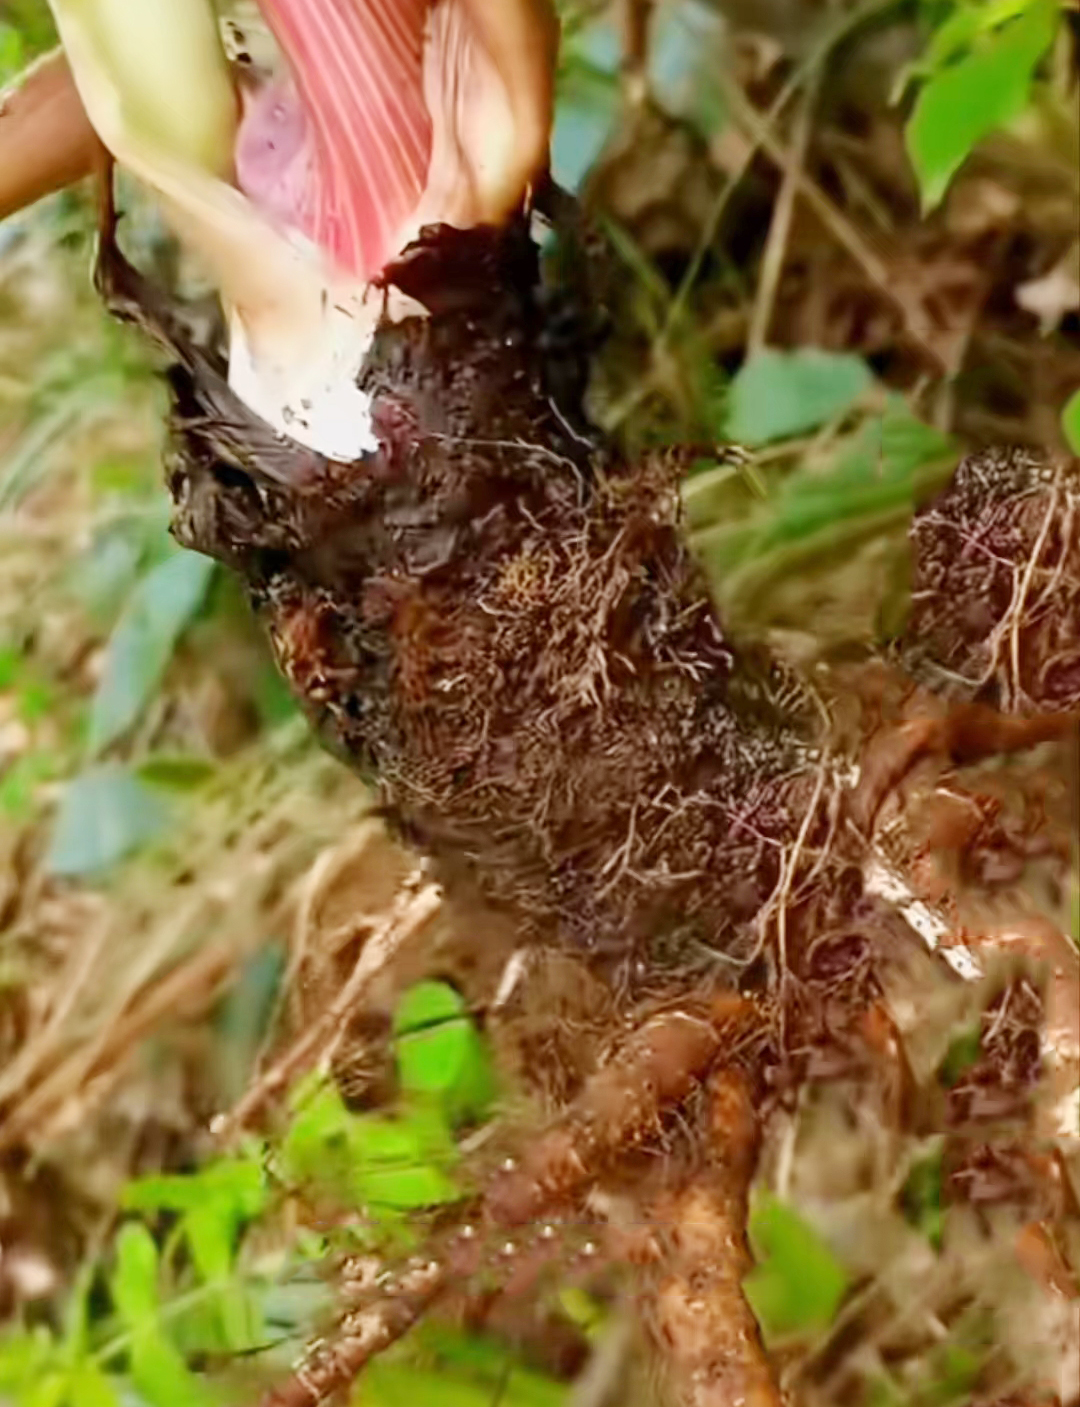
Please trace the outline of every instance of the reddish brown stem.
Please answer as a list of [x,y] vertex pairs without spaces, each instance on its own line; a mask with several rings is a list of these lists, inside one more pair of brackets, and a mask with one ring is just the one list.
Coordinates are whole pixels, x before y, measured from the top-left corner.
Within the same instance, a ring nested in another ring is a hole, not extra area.
[[98,141],[84,110],[65,57],[57,50],[29,71],[10,91],[0,93],[0,220],[91,173]]

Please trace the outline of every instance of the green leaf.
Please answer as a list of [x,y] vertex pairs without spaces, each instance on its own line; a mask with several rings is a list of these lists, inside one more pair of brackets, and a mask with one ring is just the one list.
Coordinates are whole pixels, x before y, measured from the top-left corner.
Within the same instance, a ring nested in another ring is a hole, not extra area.
[[438,1108],[430,1106],[411,1109],[398,1120],[379,1115],[355,1115],[346,1109],[336,1089],[323,1085],[304,1101],[291,1123],[280,1152],[289,1177],[324,1188],[354,1204],[396,1211],[436,1205],[457,1199],[460,1189],[445,1171],[454,1165],[457,1155],[447,1126]]
[[56,697],[54,688],[45,680],[31,678],[23,682],[19,690],[16,705],[18,716],[24,723],[31,724],[39,722],[56,708]]
[[19,73],[25,64],[26,56],[21,36],[16,28],[6,23],[0,23],[0,84],[5,84]]
[[96,755],[122,736],[136,721],[160,683],[181,634],[201,606],[216,565],[209,559],[191,552],[178,551],[147,573],[136,588],[110,640],[102,676],[92,704],[88,743],[92,755]]
[[724,106],[715,80],[716,64],[724,60],[725,24],[721,12],[692,0],[669,0],[665,5],[658,6],[652,19],[647,57],[650,95],[671,115],[691,124],[707,140],[714,138],[724,125]]
[[210,1399],[198,1380],[188,1369],[180,1353],[161,1332],[158,1278],[159,1266],[158,1248],[147,1228],[140,1223],[129,1221],[122,1226],[117,1237],[115,1265],[109,1282],[112,1298],[121,1321],[131,1333],[130,1370],[134,1385],[152,1407],[204,1407]]
[[212,1204],[237,1221],[256,1217],[266,1206],[267,1194],[262,1168],[252,1158],[219,1158],[194,1173],[152,1175],[130,1181],[123,1189],[121,1201],[125,1209],[145,1211],[164,1210],[190,1212]]
[[617,78],[620,46],[618,35],[609,23],[600,22],[589,26],[568,42],[561,57],[557,83],[555,114],[551,145],[552,172],[556,180],[569,190],[576,191],[601,152],[611,131],[620,107],[620,92]]
[[751,516],[734,524],[722,522],[695,532],[695,543],[717,573],[724,573],[729,587],[735,583],[735,569],[748,578],[742,589],[761,591],[774,575],[790,574],[849,551],[853,542],[888,526],[890,520],[908,520],[922,496],[942,485],[956,464],[957,448],[949,438],[913,417],[900,397],[890,397],[883,415],[865,423],[856,435],[842,441],[830,463],[818,468],[802,462]]
[[750,1240],[759,1263],[742,1282],[748,1301],[763,1329],[770,1338],[803,1334],[827,1327],[832,1322],[847,1289],[848,1276],[820,1235],[795,1210],[770,1193],[764,1192],[754,1199],[749,1218]]
[[109,1378],[90,1361],[83,1361],[71,1374],[67,1394],[67,1407],[120,1407],[121,1401],[118,1391]]
[[937,1079],[944,1088],[952,1088],[968,1070],[978,1062],[982,1054],[981,1033],[981,1026],[977,1024],[959,1033],[953,1038],[937,1071]]
[[26,1329],[16,1329],[8,1325],[0,1342],[0,1389],[19,1392],[40,1381],[55,1368],[59,1358],[57,1341],[43,1324]]
[[86,771],[68,783],[64,791],[46,861],[47,871],[54,876],[83,877],[101,872],[161,834],[168,815],[158,798],[127,769],[110,763]]
[[111,620],[133,589],[146,546],[139,525],[126,518],[105,524],[95,535],[88,549],[72,564],[65,583],[69,592],[92,620]]
[[924,213],[940,203],[953,176],[977,144],[994,131],[1012,123],[1028,104],[1035,68],[1053,40],[1059,8],[1056,0],[1035,0],[1020,15],[983,40],[960,60],[940,70],[923,85],[904,135],[920,188]]
[[56,774],[56,760],[47,754],[27,753],[15,760],[0,777],[0,812],[17,821],[25,820],[33,810],[37,791],[41,784]]
[[20,1400],[19,1407],[63,1407],[68,1385],[67,1377],[61,1370],[51,1369],[45,1371],[41,1378],[32,1380],[25,1385],[25,1393]]
[[943,1204],[943,1145],[913,1163],[900,1193],[900,1205],[907,1221],[925,1235],[935,1250],[940,1250],[943,1243],[945,1216]]
[[141,781],[148,785],[172,792],[187,793],[197,790],[217,772],[213,762],[206,758],[191,755],[162,753],[149,756],[136,766],[135,773]]
[[921,1397],[927,1407],[950,1407],[954,1404],[966,1403],[974,1389],[987,1356],[986,1350],[981,1352],[963,1344],[945,1343],[933,1355],[932,1378]]
[[191,1174],[149,1176],[130,1183],[123,1191],[125,1208],[146,1211],[165,1209],[182,1213],[179,1228],[201,1283],[215,1291],[174,1324],[174,1332],[184,1335],[184,1343],[234,1353],[246,1351],[256,1340],[262,1323],[258,1304],[246,1285],[236,1282],[236,1257],[240,1228],[264,1209],[268,1198],[262,1166],[252,1159],[240,1157],[220,1159]]
[[110,1280],[110,1289],[116,1309],[127,1327],[135,1329],[149,1323],[156,1323],[158,1312],[158,1287],[157,1283],[159,1259],[157,1246],[147,1228],[140,1223],[130,1221],[122,1225],[117,1236],[115,1265]]
[[767,348],[746,362],[733,379],[729,388],[727,417],[723,429],[724,436],[737,443],[755,446],[789,438],[815,429],[843,415],[872,384],[872,376],[865,362],[855,355],[805,347],[791,353]]
[[1062,412],[1061,422],[1066,440],[1073,454],[1080,457],[1080,388],[1068,400]]
[[385,1356],[376,1359],[364,1373],[362,1394],[355,1399],[366,1407],[413,1407],[417,1404],[437,1404],[441,1407],[496,1407],[558,1407],[567,1400],[565,1386],[523,1366],[512,1356],[506,1344],[473,1332],[466,1333],[429,1320],[418,1327],[414,1340],[415,1354],[413,1361],[395,1362]]
[[961,55],[978,37],[1021,15],[1032,0],[979,0],[979,3],[960,3],[945,20],[934,29],[926,49],[915,71],[929,77]]
[[394,1029],[399,1077],[405,1093],[436,1097],[452,1122],[484,1115],[494,1095],[494,1080],[486,1046],[473,1024],[461,995],[446,983],[430,981],[418,983],[405,993],[395,1013]]
[[352,1180],[356,1196],[362,1204],[375,1208],[405,1211],[444,1204],[459,1199],[460,1188],[444,1169],[456,1162],[456,1152],[440,1119],[425,1117],[418,1111],[412,1111],[408,1117],[393,1119],[372,1115],[357,1117],[355,1133],[351,1141],[353,1159]]
[[151,1407],[205,1407],[216,1402],[215,1397],[188,1368],[182,1356],[172,1343],[160,1333],[146,1331],[137,1334],[132,1344],[130,1359],[131,1378],[138,1391]]

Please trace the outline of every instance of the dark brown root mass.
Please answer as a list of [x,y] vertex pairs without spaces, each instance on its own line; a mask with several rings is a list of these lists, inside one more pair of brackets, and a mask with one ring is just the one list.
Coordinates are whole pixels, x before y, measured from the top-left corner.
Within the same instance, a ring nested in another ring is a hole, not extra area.
[[[731,1062],[733,1040],[698,969],[729,982],[759,977],[758,952],[774,960],[775,983],[753,1041],[753,1099],[765,1110],[803,1079],[830,1079],[891,1061],[898,1121],[909,1099],[900,1038],[887,1025],[875,1034],[882,947],[914,938],[901,905],[866,889],[864,858],[879,810],[920,758],[959,764],[998,748],[1060,735],[1052,718],[1002,720],[983,704],[1052,716],[1076,707],[1068,650],[1077,648],[1074,483],[1063,469],[1046,482],[1028,465],[999,476],[970,463],[917,527],[912,659],[937,680],[962,674],[965,712],[906,719],[852,805],[839,772],[814,755],[813,712],[787,679],[732,647],[680,529],[677,458],[655,454],[631,465],[589,435],[573,405],[555,403],[536,253],[523,230],[427,231],[386,277],[430,312],[381,327],[363,376],[380,450],[356,464],[333,463],[279,440],[228,391],[221,359],[198,347],[176,313],[121,258],[106,227],[98,281],[112,308],[154,334],[171,354],[173,451],[168,474],[178,540],[229,564],[246,582],[296,694],[332,749],[375,781],[397,830],[435,860],[441,878],[508,911],[524,940],[560,942],[599,961],[638,997],[679,996],[677,1004],[627,1003],[629,1039],[515,1165],[488,1181],[477,1220],[481,1230],[512,1228],[516,1254],[522,1224],[564,1209],[656,1136],[660,1112],[709,1082],[709,1162],[661,1189],[655,1212],[673,1228],[655,1284],[653,1321],[685,1403],[778,1400],[739,1281],[747,1263],[742,1222],[758,1136],[750,1094],[733,1072],[708,1075],[714,1056]],[[451,1284],[492,1272],[489,1239],[450,1231],[356,1311],[271,1402],[305,1407],[347,1384],[367,1359],[400,1336]],[[1028,1028],[993,1058],[1029,1050]]]
[[964,459],[948,489],[917,516],[912,527],[913,595],[906,654],[908,667],[945,695],[991,704],[1007,713],[1032,714],[1080,709],[1080,459],[1047,462],[1025,450],[990,451]]
[[[183,353],[173,372],[175,451],[169,478],[178,539],[239,569],[266,621],[280,664],[323,736],[342,757],[376,777],[387,812],[407,838],[438,861],[441,876],[511,911],[525,935],[657,967],[714,963],[730,974],[755,946],[752,921],[781,879],[783,841],[795,833],[814,782],[804,743],[771,700],[774,681],[735,656],[681,532],[677,465],[669,455],[629,465],[574,427],[575,407],[558,408],[549,395],[536,294],[538,259],[524,230],[427,231],[385,278],[429,308],[430,316],[382,324],[361,382],[372,398],[378,452],[353,465],[328,462],[276,443],[236,404],[208,359]],[[103,266],[106,290],[138,277],[106,248]]]

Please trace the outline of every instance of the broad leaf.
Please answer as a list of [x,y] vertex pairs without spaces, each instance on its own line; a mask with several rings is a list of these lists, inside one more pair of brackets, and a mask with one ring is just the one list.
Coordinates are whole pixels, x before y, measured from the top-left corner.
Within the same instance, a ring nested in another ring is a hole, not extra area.
[[154,754],[140,762],[135,770],[139,779],[148,785],[168,791],[186,793],[197,790],[215,774],[216,768],[211,760],[197,756],[178,754]]
[[744,1290],[757,1319],[770,1338],[817,1331],[830,1325],[847,1289],[848,1276],[820,1235],[792,1208],[767,1191],[755,1199],[750,1212],[749,1231],[758,1264],[744,1280]]
[[811,431],[845,414],[869,387],[873,378],[865,362],[855,355],[805,347],[791,353],[767,348],[748,361],[738,372],[730,385],[724,435],[736,443],[755,446],[789,438]]
[[452,1121],[481,1116],[486,1111],[494,1092],[494,1082],[486,1047],[467,1012],[466,1004],[460,994],[447,984],[429,981],[417,984],[404,994],[396,1012],[394,1024],[398,1070],[404,1092],[436,1097]]
[[46,862],[50,874],[67,877],[83,877],[102,872],[161,833],[167,818],[167,812],[157,797],[127,770],[115,764],[104,764],[77,776],[65,787]]
[[117,1236],[115,1265],[110,1280],[110,1291],[119,1316],[131,1330],[156,1323],[159,1309],[158,1282],[159,1255],[157,1247],[148,1229],[140,1223],[131,1220],[122,1226]]
[[159,685],[182,632],[200,608],[216,566],[209,558],[179,550],[146,574],[135,589],[109,643],[103,674],[92,704],[88,742],[91,753],[97,755],[124,734],[134,724]]
[[1022,113],[1028,103],[1035,67],[1053,40],[1058,12],[1057,0],[1035,0],[1024,11],[957,61],[935,73],[923,86],[906,129],[906,144],[918,179],[924,212],[934,208],[942,199],[953,176],[977,144],[994,131],[1009,125]]
[[[616,36],[613,56],[601,53],[601,59],[614,59],[611,63],[598,63],[585,52],[582,38],[575,41],[571,52],[563,62],[558,81],[556,106],[551,145],[552,173],[560,184],[571,190],[577,190],[604,147],[614,124],[619,108],[620,98],[616,74],[618,63],[618,42]],[[601,40],[608,30],[598,28],[598,35]]]
[[1073,454],[1080,456],[1080,388],[1070,398],[1066,404],[1062,413],[1062,425],[1066,440]]

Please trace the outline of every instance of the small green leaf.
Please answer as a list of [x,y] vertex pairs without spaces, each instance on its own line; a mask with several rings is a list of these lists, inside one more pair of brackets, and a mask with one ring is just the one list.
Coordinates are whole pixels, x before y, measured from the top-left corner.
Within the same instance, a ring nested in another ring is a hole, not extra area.
[[19,1407],[64,1407],[64,1400],[67,1395],[68,1381],[67,1376],[61,1369],[47,1369],[39,1379],[35,1379],[27,1383],[19,1403]]
[[1071,395],[1063,410],[1061,419],[1065,438],[1073,454],[1080,457],[1080,388]]
[[981,1029],[979,1025],[974,1025],[953,1038],[937,1071],[937,1077],[942,1087],[949,1088],[955,1085],[966,1072],[977,1063],[981,1055]]
[[138,525],[126,518],[105,524],[95,535],[87,550],[72,564],[66,579],[67,590],[92,620],[109,621],[114,617],[134,587],[145,547]]
[[201,606],[216,566],[211,560],[191,552],[177,551],[147,573],[136,588],[109,642],[103,673],[92,703],[88,743],[92,755],[96,755],[121,737],[136,721],[162,680],[180,635]]
[[182,1356],[161,1330],[158,1280],[159,1258],[157,1246],[147,1228],[140,1223],[131,1221],[121,1226],[116,1245],[116,1262],[108,1283],[118,1315],[132,1336],[129,1355],[131,1377],[135,1386],[151,1407],[205,1407],[211,1399],[187,1367]]
[[129,771],[115,764],[107,764],[91,769],[74,778],[65,788],[46,861],[47,870],[52,876],[85,877],[105,870],[159,835],[167,821],[167,814],[159,799]]
[[207,1407],[216,1401],[215,1397],[188,1368],[181,1354],[163,1334],[147,1330],[136,1335],[132,1344],[130,1356],[131,1378],[139,1393],[151,1407]]
[[337,1090],[324,1085],[306,1097],[291,1123],[281,1149],[281,1158],[290,1178],[327,1189],[354,1204],[398,1211],[444,1203],[458,1198],[460,1189],[447,1173],[457,1161],[457,1153],[442,1114],[434,1105],[412,1108],[401,1118],[352,1114],[345,1107]]
[[744,1288],[748,1301],[767,1336],[776,1337],[803,1334],[827,1327],[833,1320],[846,1291],[849,1277],[821,1237],[795,1210],[766,1191],[754,1199],[749,1218],[749,1235],[759,1264],[744,1278]]
[[980,1352],[963,1344],[945,1343],[933,1354],[932,1377],[920,1399],[928,1407],[958,1407],[962,1403],[967,1403],[975,1387],[987,1355],[985,1350]]
[[40,1325],[25,1329],[14,1329],[10,1324],[5,1326],[4,1336],[0,1338],[0,1389],[19,1393],[43,1379],[47,1373],[54,1370],[59,1358],[57,1341],[46,1326]]
[[352,1141],[354,1194],[362,1204],[375,1208],[404,1211],[434,1206],[457,1200],[461,1191],[444,1169],[456,1161],[456,1153],[441,1120],[423,1117],[415,1112],[398,1120],[371,1115],[357,1117],[355,1135]]
[[923,1233],[935,1250],[940,1250],[943,1243],[945,1216],[943,1204],[943,1147],[939,1147],[928,1155],[917,1160],[911,1167],[900,1194],[900,1205],[907,1221]]
[[588,26],[565,46],[560,62],[551,146],[552,171],[556,180],[569,190],[577,190],[604,147],[619,111],[620,95],[617,78],[620,45],[618,35],[610,24],[602,21]]
[[225,1209],[231,1217],[240,1220],[256,1216],[264,1209],[267,1197],[263,1170],[252,1158],[219,1158],[194,1173],[151,1175],[128,1182],[123,1189],[121,1200],[125,1209],[145,1211],[166,1210],[189,1212],[210,1204]]
[[7,690],[13,687],[21,672],[24,664],[24,657],[22,651],[15,646],[7,645],[0,648],[0,690]]
[[652,21],[647,57],[650,95],[671,115],[691,125],[707,140],[714,138],[724,125],[725,111],[715,78],[716,64],[724,60],[725,24],[721,12],[694,0],[669,0],[665,5],[658,6]]
[[129,1220],[121,1227],[116,1239],[116,1261],[110,1280],[110,1291],[119,1316],[131,1330],[156,1323],[159,1308],[158,1287],[157,1283],[159,1259],[157,1246],[147,1228],[140,1223]]
[[1019,16],[997,30],[958,61],[939,71],[924,84],[905,132],[906,142],[919,184],[924,212],[933,209],[942,199],[953,176],[977,144],[994,131],[1007,126],[1020,115],[1028,104],[1035,67],[1053,40],[1058,13],[1057,0],[1034,0]]
[[32,724],[40,721],[56,708],[56,696],[53,688],[46,680],[30,678],[23,683],[18,692],[16,705],[18,716],[24,723]]
[[29,753],[16,759],[0,777],[0,811],[10,818],[19,821],[25,820],[33,809],[37,791],[41,784],[56,774],[56,762],[49,754]]
[[428,981],[414,985],[403,997],[395,1013],[394,1028],[399,1076],[405,1093],[436,1097],[452,1121],[483,1115],[494,1094],[494,1081],[486,1047],[468,1014],[464,999],[446,983]]
[[22,37],[16,28],[6,23],[0,23],[0,84],[5,84],[25,66],[26,57]]
[[855,355],[805,347],[791,353],[767,348],[746,362],[733,379],[729,388],[727,416],[723,429],[724,437],[736,443],[755,446],[789,438],[815,429],[847,412],[873,382],[867,363]]
[[121,1407],[121,1399],[117,1389],[106,1375],[91,1361],[84,1361],[71,1373],[67,1395],[67,1407]]
[[216,773],[215,763],[206,758],[190,755],[161,753],[148,756],[135,767],[135,773],[141,781],[150,786],[173,792],[188,793],[198,789]]

